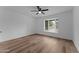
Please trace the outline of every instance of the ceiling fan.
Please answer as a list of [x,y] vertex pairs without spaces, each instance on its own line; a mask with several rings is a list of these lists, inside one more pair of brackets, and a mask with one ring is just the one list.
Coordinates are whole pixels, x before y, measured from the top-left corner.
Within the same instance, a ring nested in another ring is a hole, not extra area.
[[45,14],[44,11],[48,11],[48,9],[43,9],[39,7],[41,6],[36,6],[37,8],[37,10],[32,10],[32,12],[36,12],[36,15],[41,14]]

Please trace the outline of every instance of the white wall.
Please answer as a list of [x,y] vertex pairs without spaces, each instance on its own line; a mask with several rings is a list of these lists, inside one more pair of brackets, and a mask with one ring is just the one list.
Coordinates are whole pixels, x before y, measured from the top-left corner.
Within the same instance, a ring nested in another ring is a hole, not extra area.
[[[35,32],[38,33],[47,35],[52,36],[59,37],[67,39],[69,39],[73,40],[73,14],[72,10],[68,10],[70,11],[67,11],[57,14],[45,17],[35,18],[36,19],[36,23],[35,28],[36,29]],[[58,33],[52,33],[44,32],[44,20],[47,19],[51,19],[52,18],[58,18],[59,19],[58,24],[58,31],[59,29]]]
[[78,50],[79,52],[79,5],[78,7],[74,7],[74,11],[73,9],[74,13],[73,16],[74,14],[74,43],[76,47]]
[[[39,16],[39,18],[35,18],[35,19],[31,17],[26,13],[26,14],[21,13],[6,7],[0,7],[0,31],[2,31],[2,33],[0,33],[0,42],[8,40],[13,39],[20,37],[21,37],[32,34],[36,33],[45,34],[47,35],[59,37],[69,39],[73,39],[73,28],[72,21],[73,23],[72,14],[72,10],[68,11],[53,15],[45,17],[40,18]],[[44,32],[44,27],[43,29],[44,25],[44,21],[43,23],[44,19],[51,19],[52,18],[58,18],[59,20],[59,24],[58,22],[59,25],[58,30],[59,28],[59,32],[55,34],[56,33],[50,33]]]
[[34,22],[33,24],[34,20],[34,19],[29,16],[27,15],[29,14],[25,15],[24,15],[20,13],[14,11],[6,7],[0,7],[0,31],[2,31],[2,33],[0,33],[0,42],[5,41],[10,39],[14,39],[20,37],[28,35],[33,34],[33,30],[34,26],[33,28]]

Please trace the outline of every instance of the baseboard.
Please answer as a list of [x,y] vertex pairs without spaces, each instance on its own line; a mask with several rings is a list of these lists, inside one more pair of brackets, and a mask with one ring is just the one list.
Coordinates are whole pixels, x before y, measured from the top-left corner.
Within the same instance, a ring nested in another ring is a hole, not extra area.
[[4,42],[8,41],[9,40],[15,40],[16,39],[25,37],[35,35],[39,35],[46,36],[59,39],[70,40],[70,41],[72,40],[68,39],[57,37],[52,36],[43,34],[36,33],[32,33],[32,34],[22,36],[15,38],[6,40],[6,41],[2,41]]
[[8,38],[7,41],[5,38],[5,40],[0,42],[0,43],[5,42],[11,40],[13,40],[21,38],[28,36],[34,35],[34,33],[31,33],[33,34],[24,35],[12,38]]
[[35,35],[39,35],[46,36],[59,39],[69,40],[72,41],[71,39],[68,39],[60,37],[56,37],[44,34],[35,33]]

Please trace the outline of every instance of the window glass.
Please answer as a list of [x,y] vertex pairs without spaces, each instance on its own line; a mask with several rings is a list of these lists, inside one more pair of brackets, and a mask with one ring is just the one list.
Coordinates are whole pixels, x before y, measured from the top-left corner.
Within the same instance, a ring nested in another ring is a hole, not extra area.
[[57,31],[57,19],[53,19],[51,20],[45,20],[45,30],[48,31],[52,32]]

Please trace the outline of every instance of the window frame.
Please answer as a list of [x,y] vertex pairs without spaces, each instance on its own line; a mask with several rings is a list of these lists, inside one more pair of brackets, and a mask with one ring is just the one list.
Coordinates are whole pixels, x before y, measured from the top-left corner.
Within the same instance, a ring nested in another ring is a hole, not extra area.
[[[45,21],[47,20],[47,21],[56,19],[54,20],[57,22],[58,22],[58,18],[53,18],[51,19],[44,19],[44,32],[49,32],[54,33],[58,33],[58,28],[57,30],[58,26],[56,23],[56,31],[52,31],[46,30],[45,25]],[[49,23],[48,22],[48,24],[49,24]],[[49,26],[48,27],[49,29]]]

